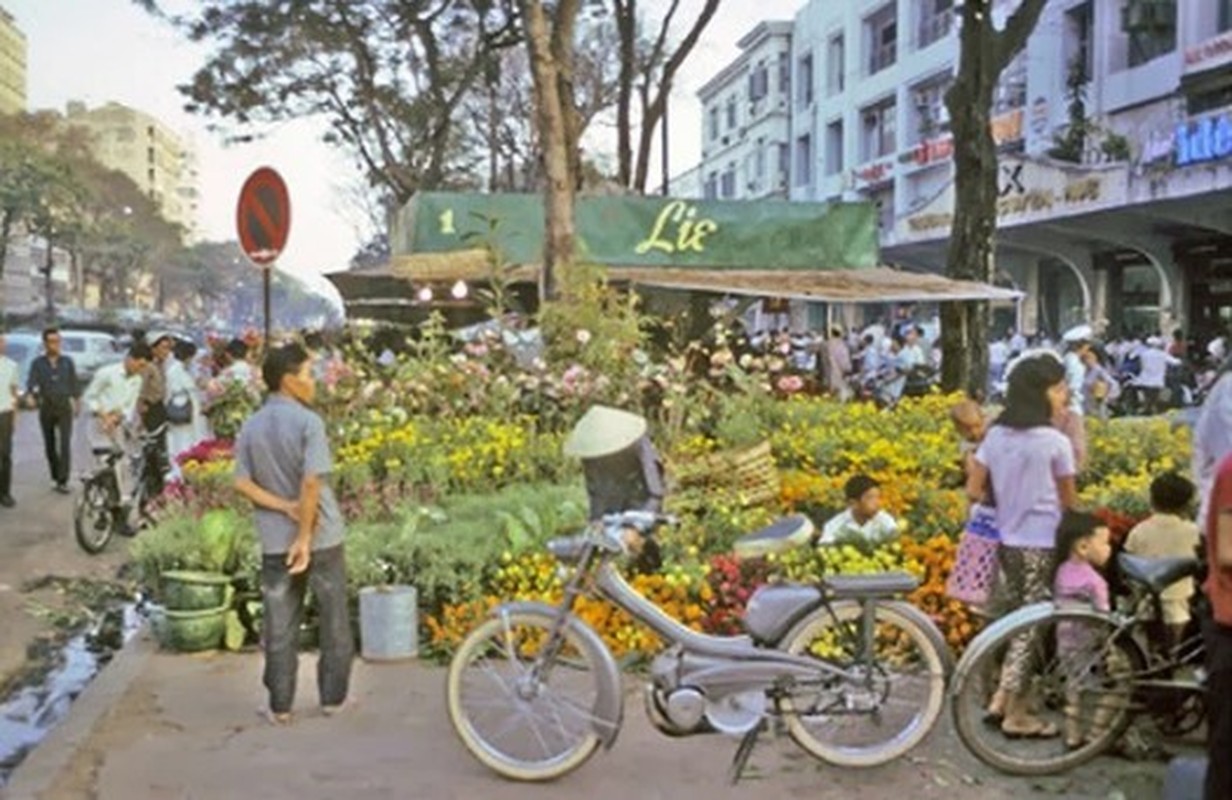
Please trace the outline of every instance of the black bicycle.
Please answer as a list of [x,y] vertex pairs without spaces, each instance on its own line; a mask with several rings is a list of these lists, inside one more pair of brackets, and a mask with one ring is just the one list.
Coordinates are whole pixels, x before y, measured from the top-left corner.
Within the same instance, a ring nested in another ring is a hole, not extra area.
[[95,447],[94,453],[99,462],[96,468],[82,477],[82,489],[74,504],[74,530],[78,544],[89,554],[101,553],[115,535],[134,535],[152,523],[148,510],[149,502],[162,491],[165,469],[161,446],[165,425],[151,431],[138,434],[125,430],[123,438],[129,447]]

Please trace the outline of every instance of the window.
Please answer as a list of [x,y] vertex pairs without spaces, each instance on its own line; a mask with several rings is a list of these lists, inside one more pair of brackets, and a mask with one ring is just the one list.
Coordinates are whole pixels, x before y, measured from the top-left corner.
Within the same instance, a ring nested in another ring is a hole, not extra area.
[[151,167],[148,170],[148,179],[151,183],[155,181],[155,169]]
[[704,185],[704,199],[710,200],[717,199],[718,195],[718,172],[710,172],[707,176]]
[[949,130],[949,117],[944,100],[945,95],[953,80],[949,73],[944,73],[911,88],[911,97],[913,108],[914,129],[910,143],[917,143],[934,137]]
[[828,96],[840,95],[844,90],[845,50],[843,37],[841,34],[831,38],[828,43],[826,72],[827,78],[827,92]]
[[719,138],[720,128],[720,114],[717,106],[709,109],[709,137],[713,140]]
[[790,95],[791,80],[790,53],[785,51],[779,53],[778,61],[779,77],[779,91],[786,96]]
[[950,33],[953,23],[953,0],[916,0],[919,4],[919,27],[917,33],[917,47],[922,49],[945,37]]
[[1139,66],[1175,50],[1177,46],[1177,10],[1174,0],[1125,0],[1122,10],[1122,30],[1129,35],[1129,53],[1128,64],[1131,68]]
[[801,57],[798,62],[797,91],[797,100],[800,105],[808,106],[812,104],[814,96],[813,73],[813,57],[811,52]]
[[1027,98],[1027,57],[1025,49],[1015,57],[1006,68],[999,79],[994,98],[993,114],[998,115],[1011,110],[1025,107]]
[[769,91],[769,71],[764,60],[759,62],[755,70],[750,73],[748,80],[748,97],[751,102],[756,102],[766,97]]
[[1232,0],[1219,0],[1218,29],[1219,32],[1225,32],[1232,28]]
[[147,148],[147,159],[148,163],[153,164],[155,160],[155,151],[153,147],[149,147],[151,148]]
[[726,199],[730,199],[734,197],[736,192],[736,166],[734,162],[729,164],[728,168],[722,173],[720,193],[722,198]]
[[891,2],[866,19],[865,24],[868,53],[868,74],[875,74],[895,64],[897,53],[897,28],[896,5]]
[[1093,21],[1093,0],[1088,1],[1066,12],[1065,27],[1067,66],[1077,63],[1082,65],[1086,77],[1089,81],[1093,75],[1093,47],[1092,43]]
[[862,146],[861,157],[864,162],[889,155],[896,151],[896,106],[893,97],[882,102],[862,110]]
[[827,125],[826,134],[825,167],[827,176],[841,173],[844,169],[843,160],[843,124],[841,120],[837,120]]
[[796,143],[795,186],[807,186],[812,184],[812,160],[813,162],[811,137],[808,133],[799,137]]
[[729,97],[726,106],[726,126],[728,130],[735,129],[737,122],[737,105],[735,95]]
[[786,142],[777,143],[778,156],[777,161],[779,181],[780,186],[787,187],[791,170],[790,155],[790,145]]
[[766,175],[766,141],[764,137],[759,137],[756,143],[756,147],[753,160],[752,177],[752,182],[760,187]]

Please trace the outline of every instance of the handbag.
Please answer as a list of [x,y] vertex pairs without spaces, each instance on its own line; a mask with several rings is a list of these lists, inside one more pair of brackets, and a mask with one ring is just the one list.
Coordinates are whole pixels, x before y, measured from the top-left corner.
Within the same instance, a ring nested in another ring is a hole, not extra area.
[[1000,537],[996,525],[995,508],[980,504],[973,504],[956,553],[954,566],[946,582],[946,595],[955,600],[975,606],[985,606],[991,599],[998,572],[998,553],[1000,545]]
[[188,391],[182,390],[176,392],[170,396],[166,403],[166,414],[168,423],[178,425],[191,423],[193,418],[193,401],[191,395]]

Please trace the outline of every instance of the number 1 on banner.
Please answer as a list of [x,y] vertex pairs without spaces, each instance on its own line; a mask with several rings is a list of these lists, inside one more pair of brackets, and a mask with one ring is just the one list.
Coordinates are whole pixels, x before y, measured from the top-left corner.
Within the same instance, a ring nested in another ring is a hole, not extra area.
[[440,216],[440,233],[443,235],[456,235],[456,230],[454,226],[454,211],[451,209],[446,209]]

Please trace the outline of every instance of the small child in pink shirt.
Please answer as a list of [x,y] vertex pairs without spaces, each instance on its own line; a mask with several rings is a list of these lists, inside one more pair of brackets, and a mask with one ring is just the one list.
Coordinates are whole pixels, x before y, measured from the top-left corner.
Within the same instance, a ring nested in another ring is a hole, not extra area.
[[[1109,587],[1099,570],[1111,557],[1110,529],[1094,515],[1067,510],[1063,516],[1057,531],[1056,552],[1057,564],[1053,584],[1053,596],[1056,603],[1085,603],[1105,612],[1110,610]],[[1065,743],[1068,748],[1079,748],[1084,743],[1082,711],[1083,689],[1097,679],[1101,665],[1092,627],[1076,622],[1057,623],[1057,653],[1066,677]],[[1093,733],[1106,724],[1112,708],[1097,707],[1093,719]]]

